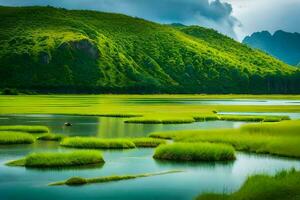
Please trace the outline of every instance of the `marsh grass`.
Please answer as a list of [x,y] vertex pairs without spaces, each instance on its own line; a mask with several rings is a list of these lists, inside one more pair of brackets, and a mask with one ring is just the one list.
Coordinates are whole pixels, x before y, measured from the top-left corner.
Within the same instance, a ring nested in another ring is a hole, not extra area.
[[203,115],[193,116],[193,117],[196,121],[200,122],[207,121],[213,121],[220,120],[220,117],[218,115],[214,114],[201,114]]
[[174,173],[178,173],[183,171],[177,170],[173,170],[171,171],[167,171],[155,173],[151,173],[132,175],[117,175],[100,177],[92,178],[72,177],[65,181],[56,182],[54,183],[50,183],[49,186],[58,186],[63,185],[76,186],[88,184],[97,183],[103,183],[119,181],[132,179],[148,177],[155,176],[164,175]]
[[300,120],[292,120],[290,121],[283,121],[279,123],[262,123],[246,124],[241,127],[241,130],[245,132],[248,132],[256,134],[260,134],[277,135],[286,136],[290,135],[299,136],[300,138]]
[[219,119],[221,120],[230,121],[238,121],[255,122],[279,122],[283,120],[287,120],[291,119],[287,116],[269,116],[251,115],[219,115]]
[[185,130],[177,131],[155,132],[148,136],[156,138],[172,139],[177,142],[181,142],[196,143],[200,142],[223,143],[232,145],[237,150],[249,152],[270,154],[291,157],[300,157],[300,129],[299,120],[293,120],[289,121],[286,121],[270,123],[265,122],[261,123],[247,124],[243,125],[240,129],[221,129],[199,130]]
[[46,133],[47,134],[43,134],[37,137],[37,140],[48,141],[60,141],[64,138],[67,136],[65,136],[60,134]]
[[197,197],[197,200],[251,200],[293,200],[298,200],[300,196],[300,186],[299,182],[300,178],[300,172],[293,170],[278,172],[275,176],[261,175],[257,175],[249,177],[242,187],[237,191],[231,194],[204,194]]
[[49,128],[45,126],[37,126],[21,125],[11,125],[7,126],[0,126],[0,131],[16,131],[20,132],[35,133],[47,133],[49,132]]
[[95,149],[125,149],[134,148],[136,147],[134,143],[129,139],[105,139],[90,137],[74,137],[70,138],[66,138],[61,141],[60,145],[66,147],[78,148]]
[[63,153],[59,152],[51,152],[37,153],[33,153],[28,155],[24,158],[18,160],[12,161],[7,163],[8,166],[23,166],[31,168],[44,168],[78,166],[92,165],[99,164],[103,164],[104,162],[102,155],[99,151],[75,151],[73,152],[67,152]]
[[35,142],[35,138],[30,134],[22,132],[4,131],[0,131],[0,145],[20,144],[30,144]]
[[132,138],[131,140],[135,145],[137,147],[156,147],[162,144],[166,144],[166,141],[162,139],[152,138]]
[[228,161],[235,160],[235,155],[234,148],[228,145],[222,144],[200,143],[173,143],[175,144],[162,145],[156,148],[154,153],[153,158],[158,159],[164,160],[183,161]]
[[133,114],[119,113],[116,113],[112,114],[102,114],[96,115],[100,117],[104,117],[119,118],[132,118],[137,117],[141,117],[144,115],[137,114]]
[[191,118],[173,118],[175,119],[169,118],[161,118],[163,119],[155,118],[146,118],[140,117],[142,118],[134,118],[123,121],[125,122],[124,123],[144,124],[184,124],[191,123],[195,122],[195,119]]

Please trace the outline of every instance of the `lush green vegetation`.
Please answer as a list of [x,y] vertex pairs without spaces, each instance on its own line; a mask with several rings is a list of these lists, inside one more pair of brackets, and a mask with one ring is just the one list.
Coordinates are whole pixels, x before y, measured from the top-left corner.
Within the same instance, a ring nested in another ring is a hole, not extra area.
[[62,181],[48,184],[51,186],[66,185],[74,186],[94,183],[102,183],[118,181],[132,179],[147,177],[154,176],[169,174],[174,173],[178,173],[183,171],[175,170],[171,170],[173,171],[169,171],[154,173],[150,173],[134,175],[118,175],[101,177],[93,178],[92,178],[72,177],[65,181]]
[[134,143],[129,139],[105,139],[89,137],[73,137],[69,138],[66,138],[61,141],[60,145],[66,147],[78,148],[95,149],[123,149],[134,148],[136,147]]
[[0,131],[0,145],[17,144],[29,144],[34,143],[35,139],[33,136],[27,133],[18,132]]
[[118,14],[113,14],[90,11],[72,11],[47,7],[0,7],[0,62],[1,88],[16,88],[20,90],[32,90],[40,92],[77,92],[95,92],[157,93],[161,92],[168,93],[299,93],[299,72],[297,68],[289,66],[260,51],[252,49],[212,30],[195,26],[180,28],[154,23],[141,19]]
[[166,141],[161,139],[151,138],[133,138],[131,139],[133,143],[134,143],[136,147],[156,147],[162,144],[166,144]]
[[161,132],[151,133],[150,137],[169,139],[173,139],[178,142],[187,142],[196,143],[201,142],[224,143],[232,145],[237,150],[260,153],[266,153],[283,156],[294,157],[300,157],[300,151],[299,147],[300,143],[300,131],[299,120],[292,120],[290,121],[285,121],[272,123],[268,123],[248,124],[243,126],[239,129],[223,129],[201,130],[191,130],[175,131]]
[[104,163],[104,161],[102,155],[99,151],[75,151],[73,152],[64,152],[66,153],[58,152],[49,152],[33,153],[28,155],[24,158],[7,163],[7,165],[12,166],[22,166],[36,168],[45,168],[58,167],[81,166],[92,165]]
[[290,171],[283,171],[276,174],[275,176],[259,175],[249,177],[243,186],[238,191],[231,194],[208,194],[200,195],[196,200],[246,200],[244,199],[251,200],[284,200],[282,199],[289,200],[298,200],[300,196],[300,172],[293,170]]
[[153,158],[158,159],[164,160],[181,161],[230,161],[235,159],[235,154],[234,150],[231,146],[223,144],[200,143],[176,143],[172,144],[162,145],[156,148]]
[[12,125],[8,126],[0,126],[0,131],[15,131],[19,132],[36,133],[48,133],[49,131],[48,127],[44,126],[36,126],[20,125]]
[[285,136],[289,136],[300,137],[300,120],[293,120],[289,121],[283,121],[279,123],[260,123],[250,124],[246,124],[241,127],[241,130],[244,131],[256,134],[263,134],[274,135],[281,136],[279,135]]
[[165,117],[159,116],[161,117],[142,117],[129,119],[124,121],[126,123],[146,124],[179,124],[192,123],[196,121],[192,118],[175,118]]
[[221,120],[232,121],[239,121],[256,122],[278,122],[283,120],[287,120],[291,119],[287,116],[262,116],[258,115],[256,116],[238,115],[219,115],[219,119]]
[[50,141],[61,141],[64,137],[65,139],[65,136],[60,134],[46,133],[47,134],[43,134],[37,137],[37,140]]
[[300,113],[300,106],[294,105],[287,105],[283,106],[277,105],[266,105],[262,106],[252,105],[204,105],[182,104],[165,104],[157,105],[149,104],[147,106],[138,103],[129,105],[125,103],[141,98],[148,100],[156,99],[164,101],[165,100],[172,100],[172,101],[188,99],[197,99],[201,100],[210,99],[278,99],[299,100],[300,96],[295,95],[291,96],[275,95],[190,95],[54,95],[37,95],[33,96],[27,95],[20,95],[18,96],[0,96],[1,114],[15,114],[19,113],[24,114],[64,114],[87,115],[100,116],[141,115],[148,118],[155,119],[184,119],[203,118],[203,116],[215,116],[214,112],[270,112],[287,112]]

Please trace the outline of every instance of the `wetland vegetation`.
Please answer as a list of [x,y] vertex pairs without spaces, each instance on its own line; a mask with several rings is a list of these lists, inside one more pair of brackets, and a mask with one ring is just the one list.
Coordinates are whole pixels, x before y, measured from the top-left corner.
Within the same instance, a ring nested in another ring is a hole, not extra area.
[[55,186],[64,185],[75,186],[88,184],[97,183],[104,183],[118,181],[133,179],[149,177],[153,176],[157,176],[175,173],[179,173],[183,171],[177,170],[170,170],[172,171],[167,171],[155,173],[149,173],[133,175],[116,175],[101,177],[92,178],[72,177],[66,180],[67,181],[63,181],[52,183],[50,183],[49,186]]
[[278,172],[275,176],[263,175],[257,175],[249,177],[242,187],[237,191],[230,194],[212,194],[214,193],[201,195],[196,200],[243,200],[247,199],[248,200],[252,199],[259,200],[280,200],[287,199],[285,200],[291,199],[298,200],[300,195],[300,185],[299,187],[300,179],[300,173],[293,169],[289,171],[284,171]]
[[35,142],[35,138],[30,134],[21,132],[14,132],[4,131],[0,131],[0,145],[18,144],[30,144]]
[[44,126],[36,126],[20,125],[12,125],[8,126],[0,126],[0,131],[15,131],[19,132],[36,133],[48,133],[49,131],[48,127]]
[[[158,181],[149,177],[149,183],[153,183],[144,187],[167,187],[169,185],[173,188],[189,188],[192,186],[194,193],[185,193],[180,196],[192,195],[195,197],[199,193],[199,187],[208,189],[200,192],[221,191],[217,184],[228,185],[230,193],[222,194],[222,197],[229,199],[239,193],[238,188],[246,179],[238,179],[239,184],[234,186],[229,180],[236,181],[236,173],[233,168],[240,170],[238,173],[242,173],[244,169],[238,167],[251,163],[251,167],[246,167],[247,175],[244,174],[242,177],[258,173],[267,172],[268,175],[263,175],[266,180],[275,178],[269,177],[274,171],[269,171],[268,165],[262,167],[264,163],[272,162],[272,166],[277,166],[274,170],[289,169],[296,166],[296,171],[285,174],[293,173],[296,176],[297,170],[299,170],[298,160],[300,156],[299,121],[293,118],[298,115],[290,115],[290,113],[300,113],[297,96],[287,96],[289,104],[279,99],[283,96],[269,96],[273,101],[259,106],[256,103],[264,103],[266,96],[251,96],[258,101],[242,100],[250,96],[234,96],[235,95],[217,96],[215,100],[210,100],[213,96],[206,95],[153,95],[153,96],[134,96],[120,95],[52,95],[25,96],[0,96],[0,122],[2,127],[6,126],[0,132],[4,138],[16,136],[15,132],[30,137],[31,145],[0,145],[4,156],[2,163],[7,163],[3,168],[11,166],[23,166],[28,168],[42,168],[43,174],[36,177],[46,177],[49,168],[67,168],[66,170],[58,170],[63,176],[53,173],[48,177],[58,185],[81,185],[81,184],[100,183],[116,181],[116,188],[126,187],[143,189],[144,184],[148,184],[148,182],[140,179],[134,181],[120,182],[121,180],[135,179],[145,175],[141,169],[149,169],[149,171],[184,169],[188,172],[170,174],[171,183],[163,177]],[[100,152],[94,150],[87,150],[88,152],[94,151],[96,155],[90,157],[81,151],[69,152],[73,148],[79,149],[102,149],[106,163],[103,168],[84,169],[79,166],[103,166],[104,160]],[[111,184],[105,184],[96,192],[98,196],[111,194]],[[136,131],[137,135],[111,134],[121,128],[123,132]],[[19,172],[27,179],[30,173],[39,173],[38,170],[28,169],[27,172]],[[219,198],[220,195],[208,194],[198,198]],[[236,199],[255,196],[253,190]],[[168,191],[162,191],[162,199],[167,199],[171,194]],[[46,187],[48,183],[42,182],[43,178],[33,180]],[[206,176],[212,177],[213,186],[207,183]],[[290,174],[280,181],[293,181]],[[73,124],[72,127],[63,126],[66,121]],[[177,185],[181,180],[187,182],[187,185]],[[38,125],[43,127],[44,132],[37,131]],[[110,135],[102,134],[104,131],[111,130]],[[149,130],[164,130],[159,132],[144,132]],[[288,185],[283,186],[286,191],[289,186],[292,192],[294,189]],[[231,96],[240,98],[241,100],[231,100]],[[9,170],[18,170],[19,167],[10,167]],[[57,183],[56,181],[71,177],[72,178]],[[72,175],[69,166],[77,173]],[[85,191],[94,186],[85,187],[82,189]],[[13,152],[19,152],[16,154],[24,157],[20,159]],[[28,120],[21,120],[31,114]],[[74,191],[76,197],[82,195]],[[175,126],[181,126],[180,129],[173,129]],[[273,154],[277,156],[266,156],[265,154]],[[144,148],[144,147],[156,147],[156,149]],[[270,192],[274,185],[270,183]],[[244,154],[239,151],[247,152],[252,154]],[[294,159],[284,158],[278,156],[290,157]],[[98,164],[94,165],[95,157]],[[124,149],[132,149],[127,151],[120,151]],[[26,122],[21,126],[14,126]],[[147,196],[154,197],[148,193]],[[17,128],[18,131],[11,131]],[[176,191],[176,196],[180,190]],[[147,133],[150,137],[146,138]],[[101,128],[101,134],[98,133]],[[8,168],[2,171],[8,171]],[[97,169],[101,171],[92,171]],[[17,186],[23,188],[23,185]]]
[[73,137],[69,138],[66,138],[61,141],[60,145],[65,147],[89,149],[127,149],[134,148],[136,147],[134,143],[129,139],[118,139],[120,138],[114,139],[104,139],[88,137]]
[[10,166],[23,166],[31,168],[49,168],[77,166],[85,166],[98,164],[102,164],[105,162],[103,158],[101,153],[98,151],[75,151],[71,152],[50,152],[32,153],[21,159],[8,162],[7,165]]
[[299,147],[300,143],[300,131],[299,120],[294,120],[292,121],[285,121],[273,123],[266,123],[248,124],[244,125],[239,129],[222,129],[200,130],[194,130],[172,131],[161,132],[151,133],[150,137],[169,139],[173,139],[178,142],[186,142],[193,143],[202,142],[223,143],[232,145],[236,150],[259,153],[265,153],[283,156],[294,157],[300,157],[300,151]]
[[187,143],[175,143],[173,144],[169,144],[160,146],[156,148],[154,153],[153,158],[162,160],[181,161],[213,161],[211,162],[218,161],[230,161],[235,160],[235,152],[233,148],[229,145],[222,144],[200,143],[193,143],[195,144]]

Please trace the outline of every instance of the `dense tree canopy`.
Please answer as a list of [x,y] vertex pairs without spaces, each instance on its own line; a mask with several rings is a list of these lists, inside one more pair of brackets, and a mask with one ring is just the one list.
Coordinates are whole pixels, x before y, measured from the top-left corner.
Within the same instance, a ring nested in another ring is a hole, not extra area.
[[89,11],[72,11],[47,7],[23,7],[18,8],[6,7],[0,7],[0,88],[13,88],[43,92],[66,93],[70,92],[101,93],[300,93],[300,73],[298,69],[285,64],[262,52],[250,48],[212,30],[196,26],[181,26],[163,25],[123,15]]

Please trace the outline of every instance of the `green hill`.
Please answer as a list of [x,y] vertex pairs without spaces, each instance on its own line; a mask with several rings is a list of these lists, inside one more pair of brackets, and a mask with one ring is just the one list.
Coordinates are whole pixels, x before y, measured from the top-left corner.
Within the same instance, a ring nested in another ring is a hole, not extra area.
[[67,92],[104,93],[110,92],[117,93],[238,93],[300,93],[300,72],[295,68],[285,64],[262,52],[254,50],[212,30],[194,26],[181,26],[163,25],[123,15],[90,11],[73,11],[48,7],[0,7],[0,88],[16,88],[20,90],[31,90],[40,92],[69,93]]

